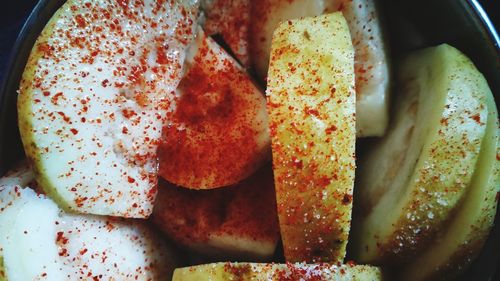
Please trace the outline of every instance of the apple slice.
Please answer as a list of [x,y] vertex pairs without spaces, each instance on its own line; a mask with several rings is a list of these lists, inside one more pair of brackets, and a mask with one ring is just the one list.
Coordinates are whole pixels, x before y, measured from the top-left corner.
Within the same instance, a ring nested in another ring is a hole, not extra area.
[[195,2],[189,0],[160,2],[151,0],[113,1],[100,0],[94,1],[70,0],[59,9],[48,23],[35,44],[23,74],[18,101],[19,125],[26,154],[34,164],[37,180],[45,192],[64,209],[85,213],[128,217],[145,218],[150,214],[156,193],[157,173],[156,151],[161,134],[162,120],[170,107],[169,103],[174,97],[174,91],[180,81],[185,49],[193,36],[197,10]]
[[235,184],[252,174],[270,157],[270,142],[265,97],[238,63],[211,39],[206,37],[200,29],[196,42],[192,46],[186,59],[186,72],[178,88],[179,95],[174,112],[168,117],[158,152],[160,160],[159,175],[173,184],[194,189],[208,189]]
[[471,180],[485,132],[488,112],[486,97],[489,90],[484,80],[469,60],[457,50],[446,44],[413,53],[402,63],[398,80],[402,87],[395,121],[386,137],[374,146],[365,159],[360,160],[357,186],[360,214],[353,232],[353,252],[358,261],[377,264],[385,263],[399,264],[407,260],[425,247],[446,224],[463,198],[465,191]]
[[272,170],[267,166],[245,181],[237,185],[220,189],[199,191],[189,190],[160,181],[159,192],[152,217],[155,224],[172,240],[190,250],[198,257],[200,253],[214,260],[233,260],[260,261],[269,260],[274,254],[279,238],[279,232]]
[[250,68],[249,47],[249,32],[250,22],[251,0],[205,0],[201,2],[201,8],[204,10],[206,18],[203,27],[207,35],[211,36],[216,34],[220,35],[242,65],[246,68]]
[[277,28],[273,39],[267,91],[271,133],[274,171],[280,226],[286,260],[293,262],[299,261],[314,262],[323,261],[330,262],[344,259],[351,218],[352,198],[355,164],[355,104],[354,81],[354,52],[347,24],[341,12],[328,15],[284,22]]
[[324,12],[325,8],[324,0],[253,0],[251,5],[250,48],[250,55],[257,74],[263,81],[267,77],[273,33],[280,23],[287,20],[296,19],[303,17],[320,15]]
[[341,11],[346,19],[348,23],[355,51],[355,70],[357,102],[356,107],[356,124],[358,137],[374,136],[383,136],[388,125],[389,91],[390,72],[386,46],[377,8],[375,1],[359,0],[329,0],[325,2],[327,12]]
[[383,275],[381,269],[373,266],[357,265],[340,265],[320,264],[290,263],[285,264],[241,263],[221,263],[207,264],[175,269],[172,281],[211,280],[215,281],[232,280],[239,280],[243,281],[250,280],[274,280],[278,281],[285,280],[333,280],[340,281],[344,280],[355,281],[372,281],[383,280]]
[[33,190],[16,185],[11,185],[0,188],[0,255],[3,261],[0,270],[0,279],[12,281],[37,280],[66,280],[70,279],[87,280],[110,280],[116,278],[120,280],[158,280],[171,275],[176,264],[170,250],[142,221],[126,221],[122,219],[64,213],[54,202],[43,195],[36,194]]
[[500,188],[500,167],[498,157],[500,134],[497,111],[491,91],[487,90],[487,82],[477,73],[474,77],[482,86],[483,92],[487,97],[487,103],[488,112],[486,133],[473,177],[467,189],[464,199],[445,230],[430,244],[427,250],[402,268],[400,275],[402,279],[410,281],[415,280],[440,280],[444,278],[450,280],[463,272],[479,253],[493,225],[497,207]]

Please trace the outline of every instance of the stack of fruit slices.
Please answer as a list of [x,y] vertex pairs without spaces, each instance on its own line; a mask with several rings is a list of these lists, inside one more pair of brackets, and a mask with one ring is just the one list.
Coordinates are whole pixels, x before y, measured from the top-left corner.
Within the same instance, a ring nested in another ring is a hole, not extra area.
[[[373,1],[356,0],[264,0],[146,1],[72,0],[63,5],[46,26],[33,49],[21,81],[18,105],[21,136],[30,165],[23,165],[0,180],[0,280],[69,280],[77,279],[160,280],[172,278],[176,280],[380,280],[388,278],[384,266],[396,267],[396,279],[419,280],[451,277],[461,272],[477,254],[490,230],[496,209],[499,183],[498,146],[498,114],[486,81],[465,56],[448,44],[416,52],[402,62],[397,79],[396,113],[388,125],[388,66],[382,32]],[[217,263],[175,269],[181,257],[143,220],[149,217],[168,239],[189,252],[192,263],[213,261]],[[385,135],[357,162],[355,154],[356,137]],[[257,83],[267,81],[266,98]],[[284,256],[276,253],[281,234]],[[346,256],[367,265],[345,262]],[[247,72],[257,71],[255,80]],[[254,263],[258,261],[283,262],[287,263]],[[272,154],[273,166],[266,165]]]

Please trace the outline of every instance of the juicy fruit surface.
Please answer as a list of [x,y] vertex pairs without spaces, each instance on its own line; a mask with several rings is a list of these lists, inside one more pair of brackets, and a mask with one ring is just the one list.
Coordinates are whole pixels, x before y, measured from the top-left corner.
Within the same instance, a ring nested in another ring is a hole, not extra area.
[[63,5],[52,18],[38,39],[33,49],[22,78],[18,103],[20,131],[27,156],[34,162],[37,180],[44,190],[63,208],[85,213],[144,218],[150,214],[156,192],[157,170],[156,151],[161,134],[162,120],[169,109],[171,97],[180,80],[180,73],[185,50],[192,37],[196,11],[195,1],[116,1],[100,0],[96,1],[72,0]]
[[357,101],[356,106],[356,124],[358,137],[373,136],[383,136],[388,125],[389,93],[389,84],[390,78],[388,57],[387,56],[387,47],[384,41],[380,19],[376,6],[376,1],[358,0],[331,0],[325,2],[327,12],[341,11],[346,19],[349,27],[355,51],[355,80]]
[[354,253],[360,262],[381,263],[400,263],[411,257],[425,246],[444,225],[461,199],[471,179],[485,132],[488,112],[485,93],[488,89],[483,79],[469,60],[457,50],[447,45],[440,46],[423,50],[409,56],[401,65],[399,81],[404,85],[397,117],[398,123],[393,126],[387,137],[374,146],[371,153],[360,166],[358,191],[361,209],[359,225],[355,228],[353,237]]
[[222,189],[200,191],[188,190],[160,181],[159,192],[152,217],[154,222],[169,238],[195,252],[196,257],[201,253],[212,259],[225,260],[229,259],[246,260],[268,260],[274,254],[279,237],[279,231],[272,171],[267,167],[240,184]]
[[355,162],[354,156],[355,142],[355,105],[353,61],[354,53],[347,25],[340,13],[285,22],[278,27],[274,35],[267,89],[272,145],[274,171],[280,227],[286,260],[311,262],[343,260],[350,226]]
[[[25,280],[64,280],[73,279],[124,280],[161,280],[171,275],[176,263],[165,245],[143,222],[84,215],[68,214],[60,210],[54,202],[43,195],[36,194],[33,190],[18,185],[2,186],[0,193],[0,256],[3,260],[3,269],[0,277],[10,281]],[[6,182],[9,178],[2,178],[0,182]]]
[[[401,270],[400,275],[406,280],[433,280],[447,276],[449,280],[454,276],[458,276],[474,259],[481,249],[493,225],[498,202],[498,192],[500,192],[500,163],[497,158],[500,145],[500,131],[498,121],[498,115],[491,91],[485,91],[487,98],[488,115],[486,133],[481,148],[480,154],[473,177],[462,202],[447,228],[438,235],[436,240],[420,255]],[[482,79],[482,83],[486,86],[486,81]]]
[[170,182],[180,186],[196,189],[208,189],[235,184],[246,178],[258,169],[269,156],[270,142],[265,97],[238,63],[211,39],[200,32],[186,59],[186,70],[178,89],[178,99],[173,113],[167,117],[168,121],[163,130],[163,135],[158,152],[160,163],[159,175]]
[[355,281],[370,281],[383,280],[383,276],[380,268],[360,265],[341,265],[319,264],[291,263],[282,264],[236,263],[216,263],[175,269],[172,281],[206,280],[274,280],[278,281],[289,280],[335,280],[340,281],[344,280]]

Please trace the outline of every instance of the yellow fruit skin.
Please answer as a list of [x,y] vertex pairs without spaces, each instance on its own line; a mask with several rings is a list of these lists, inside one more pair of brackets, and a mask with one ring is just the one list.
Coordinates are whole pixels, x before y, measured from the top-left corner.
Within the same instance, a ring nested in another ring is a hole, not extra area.
[[354,52],[347,24],[341,12],[327,15],[283,22],[274,33],[268,77],[267,95],[268,99],[267,107],[270,119],[273,160],[279,219],[286,260],[292,262],[343,261],[351,222],[352,195],[355,165],[355,122],[354,63]]
[[227,262],[201,265],[175,269],[172,281],[195,281],[209,280],[213,281],[236,280],[245,281],[250,280],[254,281],[261,280],[266,281],[271,280],[275,281],[290,280],[310,280],[363,281],[371,281],[384,280],[383,272],[380,268],[371,266],[359,265],[343,265],[292,263],[283,264],[247,263],[231,263]]

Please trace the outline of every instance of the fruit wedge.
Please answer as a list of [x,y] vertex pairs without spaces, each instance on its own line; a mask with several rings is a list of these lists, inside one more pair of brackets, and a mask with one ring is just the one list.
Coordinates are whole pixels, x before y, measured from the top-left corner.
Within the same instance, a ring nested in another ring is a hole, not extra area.
[[251,58],[258,76],[263,80],[267,77],[270,58],[271,45],[273,37],[273,33],[280,23],[287,20],[297,19],[302,17],[315,16],[321,15],[325,9],[324,0],[252,0],[251,8],[250,45],[250,52]]
[[252,281],[261,280],[273,280],[277,281],[290,280],[331,280],[340,281],[344,280],[355,281],[372,281],[383,280],[383,275],[381,269],[373,266],[355,265],[338,265],[320,264],[290,263],[285,264],[241,263],[227,263],[221,263],[207,264],[175,269],[172,281],[211,280],[215,281],[230,280]]
[[388,125],[388,110],[390,101],[389,92],[389,82],[391,78],[387,53],[387,47],[385,43],[383,31],[375,1],[361,0],[325,0],[326,12],[330,12],[341,11],[348,22],[355,51],[355,70],[357,102],[356,107],[357,137],[376,136],[383,136]]
[[194,189],[209,189],[236,184],[253,173],[270,157],[270,142],[265,97],[238,63],[211,39],[200,30],[196,40],[191,47],[186,58],[186,71],[179,85],[175,111],[167,118],[158,152],[160,163],[159,175],[168,181],[177,185]]
[[453,47],[444,44],[416,52],[403,61],[399,70],[399,80],[401,93],[397,106],[398,110],[388,135],[374,146],[371,153],[364,159],[360,160],[359,166],[357,191],[360,209],[359,216],[353,232],[353,253],[359,262],[378,264],[384,263],[399,264],[407,260],[425,247],[445,225],[463,199],[467,187],[470,183],[485,133],[488,114],[487,98],[489,90],[482,76],[465,56]]
[[280,227],[286,260],[292,262],[342,261],[344,259],[351,218],[352,198],[355,164],[355,122],[354,63],[354,52],[346,21],[340,12],[328,15],[284,22],[277,28],[273,39],[267,91],[271,133],[274,172]]
[[251,9],[251,0],[205,0],[201,2],[201,7],[205,13],[206,20],[203,24],[203,28],[207,35],[220,35],[221,37],[241,64],[246,68],[250,67],[249,42],[250,13]]
[[170,250],[142,221],[126,221],[121,219],[63,213],[54,202],[43,195],[36,194],[32,189],[15,185],[1,187],[0,195],[0,256],[3,261],[0,271],[0,280],[14,281],[19,280],[89,280],[159,280],[171,275],[176,264]]
[[315,0],[311,1],[301,0],[253,0],[252,5],[252,24],[250,36],[250,46],[252,61],[260,78],[265,79],[268,73],[269,57],[273,32],[280,22],[307,16],[314,16],[339,11],[343,13],[349,27],[355,52],[355,69],[357,102],[356,107],[356,124],[358,137],[377,136],[384,135],[388,122],[389,92],[389,83],[390,77],[386,46],[379,14],[374,1],[360,0]]
[[[500,163],[498,159],[500,144],[500,134],[497,111],[492,93],[485,89],[484,93],[487,97],[487,104],[488,112],[486,133],[482,144],[481,150],[474,174],[463,200],[450,223],[443,232],[438,234],[438,238],[434,240],[427,250],[402,268],[400,275],[404,280],[412,281],[423,280],[451,280],[465,270],[480,252],[494,222],[498,201],[498,195],[500,191]],[[487,82],[479,76],[479,82],[485,86]]]
[[46,193],[65,209],[84,213],[141,218],[149,216],[156,193],[157,173],[156,151],[161,134],[162,121],[174,96],[173,92],[180,81],[185,49],[193,36],[198,6],[192,1],[119,1],[99,0],[93,1],[69,0],[57,11],[44,29],[33,48],[22,78],[18,100],[19,126],[26,154],[34,165],[37,181]]
[[171,240],[193,252],[193,256],[205,255],[212,260],[227,260],[260,261],[270,260],[274,253],[279,239],[279,233],[273,177],[271,166],[266,166],[250,178],[239,184],[221,189],[199,191],[189,190],[160,181],[159,191],[152,217],[154,222]]

